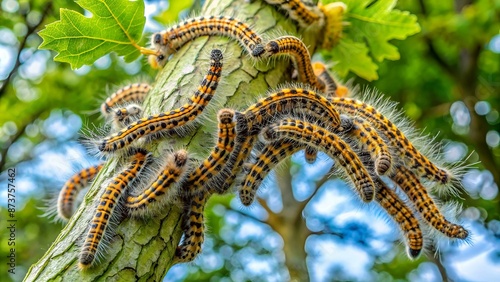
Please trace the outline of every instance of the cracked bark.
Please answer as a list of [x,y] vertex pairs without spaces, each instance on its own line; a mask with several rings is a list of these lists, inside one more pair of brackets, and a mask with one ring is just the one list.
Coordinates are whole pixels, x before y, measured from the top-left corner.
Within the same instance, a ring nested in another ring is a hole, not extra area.
[[[102,183],[117,173],[118,158],[114,157],[110,159],[97,177],[80,207],[42,258],[30,268],[24,281],[76,281],[83,279],[87,281],[97,280],[116,281],[161,281],[173,263],[173,256],[182,234],[180,226],[181,212],[178,207],[168,205],[156,216],[144,219],[125,218],[116,228],[107,252],[96,266],[85,272],[78,271],[79,239],[86,231],[95,209],[95,202],[103,191]],[[175,108],[181,105],[192,95],[205,73],[209,63],[209,54],[211,49],[218,48],[222,50],[224,55],[224,67],[222,77],[214,99],[201,118],[201,126],[184,138],[165,138],[161,142],[148,145],[147,148],[156,152],[163,147],[187,148],[191,157],[203,159],[213,145],[205,140],[213,140],[216,127],[216,113],[220,108],[227,107],[242,109],[264,95],[269,87],[276,87],[279,83],[290,80],[290,60],[282,59],[256,63],[250,59],[235,42],[225,38],[211,37],[203,37],[192,42],[179,51],[158,75],[153,89],[144,107],[147,114]],[[254,26],[255,30],[273,37],[278,33],[296,34],[296,26],[279,13],[275,8],[258,1],[247,3],[242,0],[211,0],[206,2],[202,10],[202,15],[231,15]],[[302,35],[307,46],[314,50],[316,34]]]

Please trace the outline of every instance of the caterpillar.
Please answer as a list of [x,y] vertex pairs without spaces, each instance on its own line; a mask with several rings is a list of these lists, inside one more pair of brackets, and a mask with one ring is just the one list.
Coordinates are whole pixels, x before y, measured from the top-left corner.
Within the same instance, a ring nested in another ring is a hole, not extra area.
[[359,116],[369,122],[382,133],[386,136],[392,146],[398,153],[399,157],[404,159],[412,171],[414,171],[421,177],[422,177],[445,184],[451,180],[451,175],[446,171],[437,167],[429,159],[419,152],[400,130],[388,119],[371,106],[355,99],[339,97],[331,97],[330,101],[339,112],[355,116]]
[[267,143],[279,139],[283,139],[307,144],[322,150],[335,160],[337,164],[343,167],[346,174],[349,176],[361,198],[364,202],[368,202],[372,200],[376,191],[374,183],[371,176],[350,146],[334,134],[320,127],[310,123],[298,120],[290,119],[284,119],[269,126],[264,129],[261,135],[262,141]]
[[211,100],[217,88],[220,79],[222,68],[222,62],[223,56],[221,50],[213,49],[210,56],[211,60],[209,71],[199,86],[193,97],[190,98],[188,103],[178,109],[139,119],[117,133],[105,138],[101,143],[98,148],[101,152],[113,152],[123,148],[142,137],[148,135],[165,133],[168,134],[175,130],[179,130],[190,122],[192,122],[200,115]]
[[166,164],[163,169],[152,183],[145,189],[139,193],[132,191],[129,194],[126,198],[124,205],[132,215],[141,215],[148,212],[150,213],[154,211],[153,204],[154,203],[162,202],[171,198],[175,194],[176,190],[171,187],[177,184],[185,174],[187,169],[186,165],[188,160],[187,151],[183,150],[179,150],[167,156]]
[[311,64],[311,57],[307,48],[303,42],[299,38],[292,36],[283,36],[267,42],[265,46],[266,56],[287,55],[291,57],[294,67],[297,71],[301,82],[309,84],[313,87],[321,91],[325,90],[325,85],[321,81],[317,79]]
[[310,3],[306,3],[300,0],[264,0],[269,4],[279,6],[280,9],[286,11],[288,15],[291,19],[296,21],[301,28],[307,28],[314,24],[318,24],[319,27],[323,27],[324,23],[324,17],[322,12],[319,7]]
[[283,88],[276,91],[277,92],[270,93],[267,97],[260,100],[255,104],[249,107],[243,114],[245,116],[247,129],[249,135],[255,135],[259,133],[262,128],[280,116],[294,113],[304,117],[309,120],[319,122],[324,126],[330,128],[337,128],[340,124],[340,115],[327,99],[313,91],[302,88]]
[[408,255],[412,258],[418,257],[423,247],[423,235],[417,219],[413,214],[412,210],[408,208],[404,202],[399,198],[395,192],[388,188],[386,184],[378,178],[375,178],[376,187],[377,187],[375,198],[376,202],[396,221],[406,238],[408,249]]
[[210,154],[208,158],[203,161],[196,170],[191,173],[184,184],[182,186],[184,191],[185,191],[190,195],[198,194],[203,189],[211,190],[220,185],[222,176],[226,176],[220,173],[225,165],[227,164],[229,157],[235,145],[235,138],[236,132],[235,130],[236,124],[234,116],[234,111],[229,109],[221,109],[218,114],[218,140],[216,145]]
[[215,35],[228,37],[238,41],[247,52],[254,57],[260,57],[265,53],[262,44],[262,38],[247,25],[239,20],[232,17],[220,16],[210,16],[208,17],[198,17],[189,19],[167,30],[153,34],[151,38],[151,45],[157,54],[149,56],[149,64],[155,68],[163,67],[170,55],[177,51],[188,42],[202,36],[210,36]]
[[141,104],[151,89],[150,85],[146,83],[134,83],[119,89],[108,97],[102,104],[100,108],[103,116],[108,116],[117,105],[128,104],[133,102]]
[[388,147],[385,143],[385,141],[380,137],[375,129],[373,129],[371,125],[360,117],[353,117],[352,119],[353,125],[352,129],[346,132],[347,135],[354,136],[358,142],[357,142],[363,149],[369,153],[374,162],[375,168],[375,172],[379,175],[385,175],[391,170],[392,166],[392,157]]
[[464,239],[468,237],[468,232],[466,229],[459,225],[451,223],[445,219],[432,199],[427,192],[426,188],[424,187],[413,172],[403,166],[396,167],[395,175],[390,178],[406,193],[408,197],[414,204],[417,211],[421,214],[423,219],[434,228],[448,237],[453,238]]
[[138,176],[152,160],[152,154],[143,149],[134,149],[129,152],[132,156],[132,161],[126,168],[113,178],[102,194],[99,201],[88,231],[80,251],[79,260],[79,268],[83,270],[87,269],[92,266],[99,251],[103,249],[103,239],[110,236],[110,221],[115,211],[124,192],[134,183]]
[[202,190],[201,193],[192,196],[188,202],[188,206],[185,210],[183,223],[185,232],[183,241],[180,246],[177,247],[174,260],[176,263],[181,262],[188,262],[193,260],[201,251],[201,246],[204,241],[204,216],[203,214],[205,205],[211,194],[206,190]]
[[73,213],[74,209],[74,203],[77,196],[81,189],[83,189],[89,182],[93,181],[96,176],[102,168],[104,164],[99,164],[84,169],[75,174],[69,178],[62,188],[59,194],[57,205],[58,216],[65,220],[69,220]]
[[219,189],[211,190],[212,193],[223,194],[227,192],[234,182],[240,170],[252,151],[252,149],[257,139],[256,136],[248,136],[247,134],[237,130],[237,136],[234,149],[229,158],[228,162],[224,168],[222,174],[226,176],[224,182]]
[[243,205],[249,206],[254,201],[255,195],[261,183],[269,172],[281,161],[299,151],[306,146],[303,144],[295,144],[291,142],[284,142],[283,140],[279,140],[267,144],[258,154],[255,160],[246,173],[245,171],[245,178],[238,189],[240,199]]
[[313,71],[318,80],[322,82],[325,86],[324,91],[328,98],[334,96],[339,97],[345,97],[349,95],[349,89],[338,82],[331,76],[326,67],[323,63],[319,62],[313,62],[312,65]]

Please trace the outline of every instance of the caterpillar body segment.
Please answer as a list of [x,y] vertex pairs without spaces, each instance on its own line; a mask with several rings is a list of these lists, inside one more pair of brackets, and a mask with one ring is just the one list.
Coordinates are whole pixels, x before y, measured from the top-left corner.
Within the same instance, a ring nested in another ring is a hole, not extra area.
[[387,186],[383,181],[376,177],[375,182],[377,187],[377,191],[375,195],[375,200],[394,220],[399,226],[406,239],[406,242],[410,258],[415,258],[419,256],[423,247],[423,235],[417,218],[413,215],[413,211],[402,201],[396,193],[389,188]]
[[218,188],[224,181],[223,177],[227,177],[222,172],[224,168],[228,163],[231,154],[235,146],[236,126],[235,114],[233,110],[227,109],[221,109],[218,114],[218,138],[217,143],[207,159],[206,159],[190,174],[185,183],[182,184],[183,190],[182,192],[191,195],[199,194],[204,190],[211,191]]
[[68,220],[72,215],[74,211],[74,204],[79,192],[93,180],[102,168],[104,164],[99,164],[84,169],[75,174],[70,178],[69,178],[60,191],[57,203],[57,209],[58,215],[61,219]]
[[234,117],[236,124],[236,134],[234,140],[234,146],[228,157],[227,161],[218,176],[223,177],[223,178],[220,184],[208,186],[209,192],[213,194],[225,194],[233,184],[242,168],[243,165],[250,155],[257,139],[257,137],[248,134],[247,120],[242,112],[234,111]]
[[307,163],[312,164],[316,161],[318,152],[316,148],[310,146],[306,146],[305,149],[304,153],[305,159]]
[[345,86],[342,85],[334,79],[328,71],[326,67],[323,63],[319,62],[313,62],[312,65],[313,71],[318,80],[325,85],[324,91],[327,97],[345,97],[349,95],[349,89]]
[[187,169],[187,164],[188,158],[187,151],[183,150],[179,150],[168,156],[164,167],[153,182],[147,187],[139,193],[132,191],[129,194],[126,198],[124,205],[132,215],[142,215],[153,212],[157,207],[152,207],[157,203],[168,201],[176,195],[178,191],[174,187],[186,173]]
[[249,135],[257,135],[263,127],[269,124],[278,118],[286,115],[295,114],[305,118],[313,122],[320,124],[326,128],[337,128],[340,124],[340,115],[327,99],[313,91],[302,88],[283,88],[272,93],[267,97],[260,100],[255,104],[249,107],[243,114],[246,120]]
[[325,85],[318,79],[314,73],[311,63],[311,57],[307,48],[303,42],[299,38],[292,36],[283,36],[270,41],[265,46],[266,56],[287,55],[291,57],[295,68],[299,75],[299,80],[304,83],[306,83],[321,91],[325,90]]
[[260,185],[270,171],[283,160],[306,147],[304,144],[295,144],[292,142],[285,142],[282,140],[277,140],[279,141],[272,142],[266,145],[258,154],[252,164],[249,164],[250,168],[245,173],[245,177],[239,188],[238,186],[239,197],[243,205],[248,206],[252,204],[255,198],[255,196]]
[[386,136],[392,148],[397,151],[398,156],[403,159],[409,168],[419,176],[445,184],[452,180],[452,175],[445,170],[439,168],[435,165],[426,157],[416,149],[413,145],[399,129],[388,119],[373,107],[363,102],[350,98],[346,98],[332,97],[330,100],[333,105],[339,112],[354,116],[362,117],[381,133]]
[[79,268],[84,270],[92,266],[99,254],[103,249],[104,244],[103,240],[110,236],[110,222],[123,194],[137,179],[139,175],[152,160],[152,154],[143,149],[131,149],[132,160],[129,165],[112,179],[101,196],[99,201],[88,231],[80,251],[79,260]]
[[322,12],[319,7],[310,3],[307,3],[301,0],[264,0],[269,4],[277,6],[282,10],[286,11],[290,19],[294,20],[298,23],[300,27],[304,28],[308,28],[312,25],[316,25],[320,28],[322,28],[324,24],[324,16]]
[[366,121],[359,117],[352,117],[353,127],[345,134],[356,137],[357,142],[363,149],[369,153],[374,163],[375,168],[375,172],[379,175],[384,175],[390,173],[392,166],[392,156],[390,151],[384,140],[379,136],[377,131]]
[[150,64],[155,68],[163,67],[171,54],[176,52],[188,42],[202,36],[224,36],[238,41],[245,50],[252,56],[257,58],[263,55],[264,51],[260,35],[255,32],[245,23],[232,17],[220,16],[213,16],[203,17],[204,16],[188,19],[164,31],[152,35],[151,40],[151,45],[157,54],[149,57]]
[[174,260],[176,263],[181,262],[188,262],[193,260],[201,251],[201,247],[204,241],[204,217],[203,213],[207,201],[211,195],[207,190],[203,190],[196,195],[192,195],[189,199],[188,204],[185,210],[183,223],[185,232],[184,233],[184,238],[180,246],[177,247]]
[[237,141],[235,145],[234,149],[229,158],[228,162],[224,168],[222,174],[226,176],[223,183],[220,187],[214,187],[209,191],[212,193],[221,194],[225,194],[230,188],[233,184],[242,168],[245,162],[249,157],[252,151],[252,149],[257,139],[257,136],[247,136],[245,139]]
[[263,142],[270,142],[279,139],[283,139],[293,141],[313,146],[323,151],[336,161],[342,167],[353,183],[355,188],[364,202],[368,202],[372,200],[376,191],[374,183],[371,176],[357,155],[348,144],[336,135],[320,127],[310,123],[292,119],[285,119],[266,127],[261,135]]
[[209,71],[199,86],[194,95],[190,98],[188,103],[177,109],[143,118],[132,123],[127,127],[112,135],[104,139],[99,146],[100,152],[112,152],[126,147],[140,138],[146,136],[150,136],[154,134],[170,134],[179,130],[195,120],[201,114],[212,98],[216,90],[220,79],[222,68],[222,62],[223,56],[221,50],[215,49],[211,51],[211,61]]
[[146,83],[134,83],[121,88],[115,92],[102,103],[101,108],[101,112],[104,117],[110,115],[114,108],[118,105],[122,105],[126,104],[135,103],[142,104],[146,96],[151,89],[150,85]]
[[446,236],[451,238],[466,239],[469,233],[466,229],[459,225],[451,223],[444,217],[428,193],[425,187],[421,183],[413,172],[403,166],[400,166],[396,168],[395,174],[392,179],[407,195],[414,205],[416,210],[428,224]]

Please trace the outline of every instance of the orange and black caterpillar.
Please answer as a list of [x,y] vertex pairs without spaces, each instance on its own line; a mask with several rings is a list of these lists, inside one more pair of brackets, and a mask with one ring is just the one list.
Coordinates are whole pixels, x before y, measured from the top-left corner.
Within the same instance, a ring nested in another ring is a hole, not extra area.
[[328,97],[334,96],[339,97],[345,97],[349,95],[349,90],[346,86],[342,85],[332,77],[332,76],[328,71],[326,67],[323,63],[319,62],[315,62],[311,64],[315,75],[321,83],[325,85],[324,92]]
[[[167,156],[166,162],[163,168],[151,184],[146,187],[143,191],[130,191],[124,203],[130,214],[135,215],[151,214],[155,212],[154,204],[161,203],[170,200],[177,195],[177,191],[174,187],[186,173],[188,160],[187,151],[183,150],[179,150]],[[160,204],[155,208],[161,208]]]
[[408,250],[408,255],[412,258],[418,257],[423,247],[423,235],[417,218],[413,215],[413,211],[402,201],[396,193],[389,188],[387,186],[384,182],[377,177],[375,181],[377,189],[375,199],[384,210],[396,221],[406,238]]
[[269,94],[269,96],[260,100],[242,113],[246,121],[247,130],[249,135],[256,135],[260,132],[262,128],[278,118],[289,115],[301,117],[313,122],[319,123],[325,127],[334,129],[340,126],[340,115],[327,99],[314,91],[298,87],[293,87],[289,88],[285,87]]
[[196,119],[200,115],[211,100],[216,90],[221,76],[223,56],[221,50],[215,49],[211,53],[211,64],[208,72],[195,93],[190,99],[188,103],[178,109],[139,119],[120,131],[104,139],[101,143],[98,148],[102,152],[112,152],[124,148],[140,138],[146,136],[150,136],[156,134],[170,134],[173,132],[177,132]]
[[469,233],[465,228],[459,225],[451,223],[443,216],[425,188],[418,179],[414,173],[404,166],[396,167],[395,175],[390,178],[405,192],[417,211],[427,223],[440,232],[448,237],[452,238],[465,239],[468,237]]
[[108,97],[102,104],[100,109],[103,116],[108,116],[117,105],[122,105],[129,104],[133,102],[141,104],[151,89],[150,85],[146,83],[135,83],[126,86],[119,89]]
[[207,190],[201,190],[201,192],[185,199],[187,205],[183,217],[184,238],[180,246],[177,247],[175,255],[175,262],[188,262],[193,260],[201,251],[201,247],[204,241],[204,217],[203,213],[207,201],[211,195]]
[[203,161],[185,180],[182,184],[182,192],[191,195],[201,193],[202,190],[213,191],[217,191],[227,176],[223,173],[224,167],[228,164],[229,158],[235,146],[236,128],[235,111],[228,109],[221,109],[218,114],[218,137],[217,142],[210,154],[208,158]]
[[329,100],[335,108],[341,113],[361,117],[368,122],[382,134],[385,135],[391,146],[404,161],[412,171],[414,171],[418,176],[422,177],[445,184],[452,180],[452,175],[444,169],[439,168],[434,164],[425,156],[417,150],[401,131],[387,118],[374,108],[374,107],[356,99],[340,97],[332,97]]
[[179,24],[164,31],[153,34],[151,40],[151,45],[157,54],[149,56],[149,61],[152,66],[156,68],[164,66],[169,56],[177,51],[188,42],[202,36],[210,36],[215,35],[228,37],[237,40],[248,53],[254,57],[259,57],[264,54],[261,37],[246,24],[232,17],[220,16],[213,16],[203,17],[203,16],[186,20]]
[[292,36],[283,36],[267,42],[264,48],[266,52],[265,55],[267,56],[286,55],[291,57],[294,67],[297,70],[300,82],[308,84],[321,91],[324,91],[325,87],[322,81],[317,78],[312,67],[310,54],[306,46],[299,38]]
[[95,212],[88,231],[85,236],[81,249],[79,257],[79,269],[86,269],[91,267],[102,250],[104,244],[103,240],[106,240],[111,231],[109,230],[111,226],[110,221],[115,213],[116,208],[120,205],[119,201],[128,188],[131,187],[145,168],[153,159],[152,154],[145,150],[137,148],[130,151],[132,161],[126,168],[113,178],[103,192],[99,200],[97,208]]
[[102,168],[104,164],[99,164],[86,168],[75,174],[65,183],[61,190],[59,194],[57,205],[58,216],[64,220],[68,220],[72,215],[74,211],[74,203],[77,196],[81,189],[88,185],[96,176]]
[[303,28],[308,28],[312,25],[316,24],[321,28],[324,24],[324,16],[322,12],[319,7],[311,3],[307,3],[307,1],[297,0],[264,0],[269,4],[278,6],[281,9],[287,12],[288,16],[293,20],[294,20]]

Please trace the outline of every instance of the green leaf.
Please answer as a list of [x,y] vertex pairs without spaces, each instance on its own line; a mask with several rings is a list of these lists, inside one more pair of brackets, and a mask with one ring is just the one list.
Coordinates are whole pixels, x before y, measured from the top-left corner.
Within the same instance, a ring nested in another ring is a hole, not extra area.
[[74,11],[65,9],[60,9],[60,20],[46,26],[39,34],[43,40],[40,49],[49,49],[59,52],[53,60],[70,63],[72,68],[78,68],[84,65],[90,65],[99,58],[111,52],[115,52],[129,61],[136,59],[140,54],[141,47],[137,45],[141,38],[145,22],[143,1],[111,0],[81,0],[76,3],[93,14],[90,18]]
[[170,1],[169,4],[168,9],[165,10],[158,15],[153,17],[153,19],[163,24],[170,25],[177,20],[181,11],[188,9],[193,6],[193,4],[194,0],[185,0],[181,1]]
[[365,44],[355,42],[348,38],[340,40],[339,44],[327,54],[325,54],[325,58],[334,60],[336,64],[332,67],[340,76],[344,77],[351,71],[369,81],[378,79],[377,71],[378,67],[373,61],[371,57],[368,54],[369,50]]
[[396,47],[387,42],[392,39],[404,40],[409,36],[417,33],[421,30],[417,21],[417,17],[406,11],[393,10],[398,0],[379,0],[375,2],[371,0],[345,0],[348,7],[346,15],[351,25],[348,29],[351,38],[358,42],[366,40],[370,48],[371,53],[376,60],[381,61],[385,58],[392,60],[399,60],[399,53]]
[[[420,26],[417,21],[417,17],[406,11],[402,11],[393,9],[398,0],[342,0],[347,6],[347,10],[342,21],[348,22],[338,46],[336,46],[329,53],[335,58],[341,61],[336,67],[341,73],[347,74],[348,71],[352,71],[358,75],[368,80],[378,79],[376,66],[372,61],[372,57],[379,62],[385,59],[394,60],[398,60],[400,56],[398,49],[388,41],[393,39],[404,40],[409,36],[420,32]],[[367,64],[365,69],[361,68],[360,62],[356,62],[353,58],[361,59],[363,64]],[[365,54],[365,49],[368,50],[371,57]],[[335,50],[339,48],[344,48],[344,50]],[[357,44],[350,46],[346,45],[356,43]],[[346,58],[349,62],[343,62]],[[334,1],[323,1],[327,3]]]

